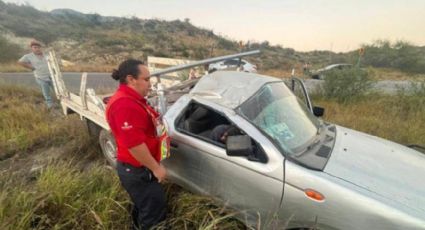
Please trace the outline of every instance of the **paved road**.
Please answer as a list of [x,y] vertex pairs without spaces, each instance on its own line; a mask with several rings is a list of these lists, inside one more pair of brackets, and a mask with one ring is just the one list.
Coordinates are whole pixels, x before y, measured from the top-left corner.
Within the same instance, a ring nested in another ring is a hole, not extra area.
[[[118,84],[115,80],[111,78],[110,73],[88,73],[87,80],[87,88],[93,88],[96,90],[102,90],[115,89]],[[32,73],[0,73],[0,84],[5,83],[17,84],[32,87],[38,87],[36,82]],[[81,80],[81,73],[71,72],[63,73],[63,78],[67,87],[70,91],[78,94]]]
[[[93,88],[96,90],[104,90],[108,91],[117,87],[117,82],[110,77],[110,73],[88,73],[87,82],[87,88]],[[33,77],[32,73],[0,73],[0,84],[3,82],[24,85],[34,87],[38,87]],[[395,93],[400,88],[409,88],[411,82],[405,81],[398,81],[384,80],[376,83],[374,87],[379,91],[390,93]],[[62,74],[66,85],[70,91],[75,93],[79,92],[81,73],[71,72],[67,72]],[[306,79],[305,83],[308,89],[308,90],[312,90],[319,85],[323,83],[323,80]]]

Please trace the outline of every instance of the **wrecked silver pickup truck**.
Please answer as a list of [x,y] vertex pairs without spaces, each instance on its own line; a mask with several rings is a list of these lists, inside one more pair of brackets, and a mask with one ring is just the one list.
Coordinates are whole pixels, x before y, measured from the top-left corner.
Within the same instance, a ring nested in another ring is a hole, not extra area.
[[[290,228],[349,229],[418,229],[425,228],[425,179],[419,175],[425,175],[425,155],[409,148],[369,135],[318,120],[307,105],[299,100],[280,79],[254,74],[238,72],[216,72],[202,78],[189,93],[179,98],[169,109],[164,117],[172,137],[172,157],[165,162],[173,181],[196,192],[217,197],[232,207],[242,211],[243,220],[255,225],[260,221],[263,225],[280,226]],[[210,135],[214,128],[221,125],[235,125],[240,131],[240,136],[228,136],[226,144],[213,140]]]
[[[324,122],[316,117],[323,115],[323,108],[313,107],[302,81],[295,78],[286,83],[280,79],[251,73],[218,71],[195,80],[191,80],[165,90],[148,99],[163,109],[163,118],[171,138],[171,157],[162,162],[167,166],[170,180],[193,192],[212,196],[238,211],[238,217],[249,226],[260,226],[265,229],[402,229],[425,229],[425,155],[415,150],[383,139],[336,125]],[[101,148],[110,161],[114,161],[115,145],[108,128],[91,121],[91,127],[99,127]],[[214,137],[218,127],[232,127],[234,131],[223,140]],[[297,87],[302,88],[303,101],[292,92]],[[65,113],[76,112],[66,104],[62,104]],[[92,119],[79,113],[86,120]]]

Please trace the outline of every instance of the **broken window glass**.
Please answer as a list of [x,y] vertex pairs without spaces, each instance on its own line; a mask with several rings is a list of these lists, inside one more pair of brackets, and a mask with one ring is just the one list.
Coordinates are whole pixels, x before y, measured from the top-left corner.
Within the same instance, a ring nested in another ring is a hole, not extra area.
[[295,154],[305,149],[309,145],[311,141],[315,139],[320,122],[308,109],[303,102],[296,97],[286,86],[283,82],[265,84],[255,95],[241,105],[238,112],[256,126],[273,140],[286,152],[290,154]]

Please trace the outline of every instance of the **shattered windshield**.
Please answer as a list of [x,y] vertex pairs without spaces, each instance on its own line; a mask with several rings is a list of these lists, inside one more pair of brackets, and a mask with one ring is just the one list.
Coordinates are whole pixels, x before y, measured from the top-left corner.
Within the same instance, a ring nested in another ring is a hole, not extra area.
[[264,85],[255,95],[241,105],[238,109],[239,113],[255,125],[270,137],[286,152],[291,154],[295,154],[303,150],[315,139],[320,122],[307,108],[304,103],[299,100],[286,86],[283,82],[277,82]]

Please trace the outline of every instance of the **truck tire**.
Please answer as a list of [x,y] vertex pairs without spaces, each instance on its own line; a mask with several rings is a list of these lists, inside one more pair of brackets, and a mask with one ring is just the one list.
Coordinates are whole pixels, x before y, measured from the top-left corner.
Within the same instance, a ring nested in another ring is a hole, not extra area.
[[103,129],[100,131],[99,138],[99,142],[102,152],[104,155],[109,164],[115,167],[116,167],[116,155],[117,149],[114,137],[112,135],[109,131]]
[[87,119],[86,118],[86,123],[90,136],[97,139],[99,137],[100,133],[100,132],[102,129],[102,128],[93,122]]

